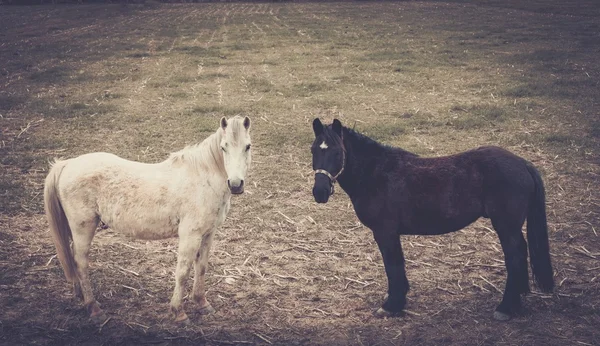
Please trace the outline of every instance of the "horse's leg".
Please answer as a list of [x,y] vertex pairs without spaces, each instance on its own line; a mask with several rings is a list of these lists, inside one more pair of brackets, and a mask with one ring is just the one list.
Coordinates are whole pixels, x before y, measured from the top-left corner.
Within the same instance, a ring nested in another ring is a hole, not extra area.
[[507,271],[507,279],[503,298],[501,302],[494,313],[494,318],[498,320],[508,320],[515,313],[520,311],[521,307],[521,294],[529,292],[529,279],[527,263],[527,246],[521,231],[522,225],[515,224],[511,225],[504,220],[493,219],[492,223],[499,236],[505,259],[505,263]]
[[206,298],[205,285],[205,275],[208,264],[208,258],[213,239],[214,230],[211,230],[203,235],[201,244],[196,256],[194,264],[195,271],[192,298],[199,306],[199,310],[200,314],[209,314],[215,311]]
[[182,300],[184,296],[185,284],[187,281],[194,258],[198,251],[200,240],[196,233],[191,231],[180,232],[179,231],[179,237],[178,254],[177,265],[175,275],[175,286],[173,295],[170,304],[170,309],[171,313],[174,317],[176,322],[186,322],[190,320],[182,307]]
[[74,287],[75,295],[83,297],[83,303],[87,310],[92,321],[96,323],[100,323],[106,321],[106,314],[101,310],[100,306],[94,297],[88,271],[89,259],[88,260],[90,246],[95,233],[97,222],[96,216],[90,218],[84,219],[83,218],[78,221],[70,222],[70,226],[72,230],[73,243],[72,246],[74,258],[77,267],[78,281],[74,283]]
[[404,307],[406,303],[406,295],[409,289],[409,284],[406,276],[405,267],[405,262],[400,240],[399,235],[394,231],[380,230],[378,231],[374,230],[374,237],[377,243],[383,258],[385,270],[388,280],[388,294],[386,299],[381,308],[377,310],[376,315],[383,317],[393,315],[401,311]]

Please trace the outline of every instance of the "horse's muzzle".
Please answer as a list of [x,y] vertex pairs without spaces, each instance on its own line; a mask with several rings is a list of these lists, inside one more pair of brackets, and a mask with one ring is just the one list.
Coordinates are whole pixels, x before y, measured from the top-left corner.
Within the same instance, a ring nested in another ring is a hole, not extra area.
[[329,198],[329,194],[328,190],[324,189],[319,189],[313,188],[313,195],[317,203],[327,203]]
[[232,185],[230,180],[227,181],[231,194],[242,194],[244,191],[244,180],[240,180],[239,185]]
[[314,198],[317,203],[327,203],[332,191],[332,186],[330,180],[325,176],[320,177],[318,174],[315,178],[315,184],[313,188],[313,194]]

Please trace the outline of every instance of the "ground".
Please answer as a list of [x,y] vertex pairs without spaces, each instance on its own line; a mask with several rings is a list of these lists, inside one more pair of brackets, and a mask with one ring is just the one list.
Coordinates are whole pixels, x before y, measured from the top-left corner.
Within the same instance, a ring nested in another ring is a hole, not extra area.
[[[600,6],[594,1],[463,1],[238,3],[0,6],[0,344],[47,344],[370,345],[600,345],[600,237],[600,201],[598,193],[600,126]],[[402,236],[411,288],[405,315],[381,320],[372,314],[382,303],[387,283],[380,254],[369,230],[360,224],[340,187],[327,205],[317,205],[310,194],[313,181],[309,149],[313,138],[310,124],[316,116],[328,123],[334,118],[384,143],[427,156],[441,156],[488,144],[500,145],[533,162],[541,171],[546,185],[549,232],[556,287],[554,294],[542,294],[532,285],[524,313],[505,323],[491,318],[506,282],[500,245],[488,221],[481,220],[457,233],[432,237]],[[253,161],[245,195],[233,197],[231,213],[216,238],[207,275],[208,297],[217,312],[201,318],[188,303],[191,326],[176,325],[167,316],[176,258],[176,239],[149,241],[129,239],[111,229],[99,230],[91,249],[91,276],[96,296],[111,318],[103,326],[94,325],[74,298],[56,258],[43,211],[43,182],[51,159],[98,151],[108,151],[129,159],[156,163],[188,144],[197,143],[216,130],[220,117],[242,114],[252,117]]]

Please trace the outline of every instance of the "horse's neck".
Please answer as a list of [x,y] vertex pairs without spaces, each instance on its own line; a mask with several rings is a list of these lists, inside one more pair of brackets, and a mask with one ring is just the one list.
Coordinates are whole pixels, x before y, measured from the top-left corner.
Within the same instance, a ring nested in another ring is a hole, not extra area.
[[338,179],[340,186],[351,198],[359,188],[369,186],[374,178],[373,174],[377,166],[385,165],[387,160],[394,160],[401,161],[417,156],[409,152],[396,148],[393,149],[382,145],[369,138],[356,133],[343,127],[343,140],[346,151],[346,165],[344,171]]
[[177,156],[187,165],[195,171],[205,170],[225,177],[227,176],[224,164],[223,154],[220,149],[220,143],[222,136],[221,132],[217,131],[200,143],[194,146],[188,147],[177,153]]

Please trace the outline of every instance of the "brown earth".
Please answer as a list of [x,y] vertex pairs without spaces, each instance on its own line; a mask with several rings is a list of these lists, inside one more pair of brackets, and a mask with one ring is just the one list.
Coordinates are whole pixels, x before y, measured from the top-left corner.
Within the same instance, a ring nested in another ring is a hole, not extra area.
[[[464,345],[600,345],[600,267],[598,174],[600,45],[600,6],[593,1],[490,1],[441,2],[230,3],[0,7],[0,344],[65,344]],[[557,288],[551,296],[534,291],[525,298],[525,313],[503,323],[491,318],[505,284],[502,251],[489,223],[483,220],[451,235],[431,237],[402,236],[411,288],[406,314],[398,318],[378,319],[371,313],[381,305],[387,283],[380,254],[369,230],[359,223],[346,196],[340,188],[327,205],[314,204],[309,148],[312,138],[310,123],[316,115],[328,122],[335,117],[376,139],[427,156],[446,155],[488,143],[503,146],[533,162],[542,171],[546,185],[550,238]],[[196,143],[215,130],[220,117],[243,113],[253,118],[253,165],[246,194],[234,198],[230,215],[216,238],[207,275],[209,299],[217,312],[201,318],[188,303],[191,326],[175,325],[167,316],[176,258],[176,240],[148,241],[129,239],[110,229],[99,231],[91,250],[91,275],[94,291],[110,318],[101,328],[90,322],[64,279],[49,237],[42,204],[43,181],[52,157],[70,157],[93,151],[108,151],[133,160],[156,163],[187,144]]]

